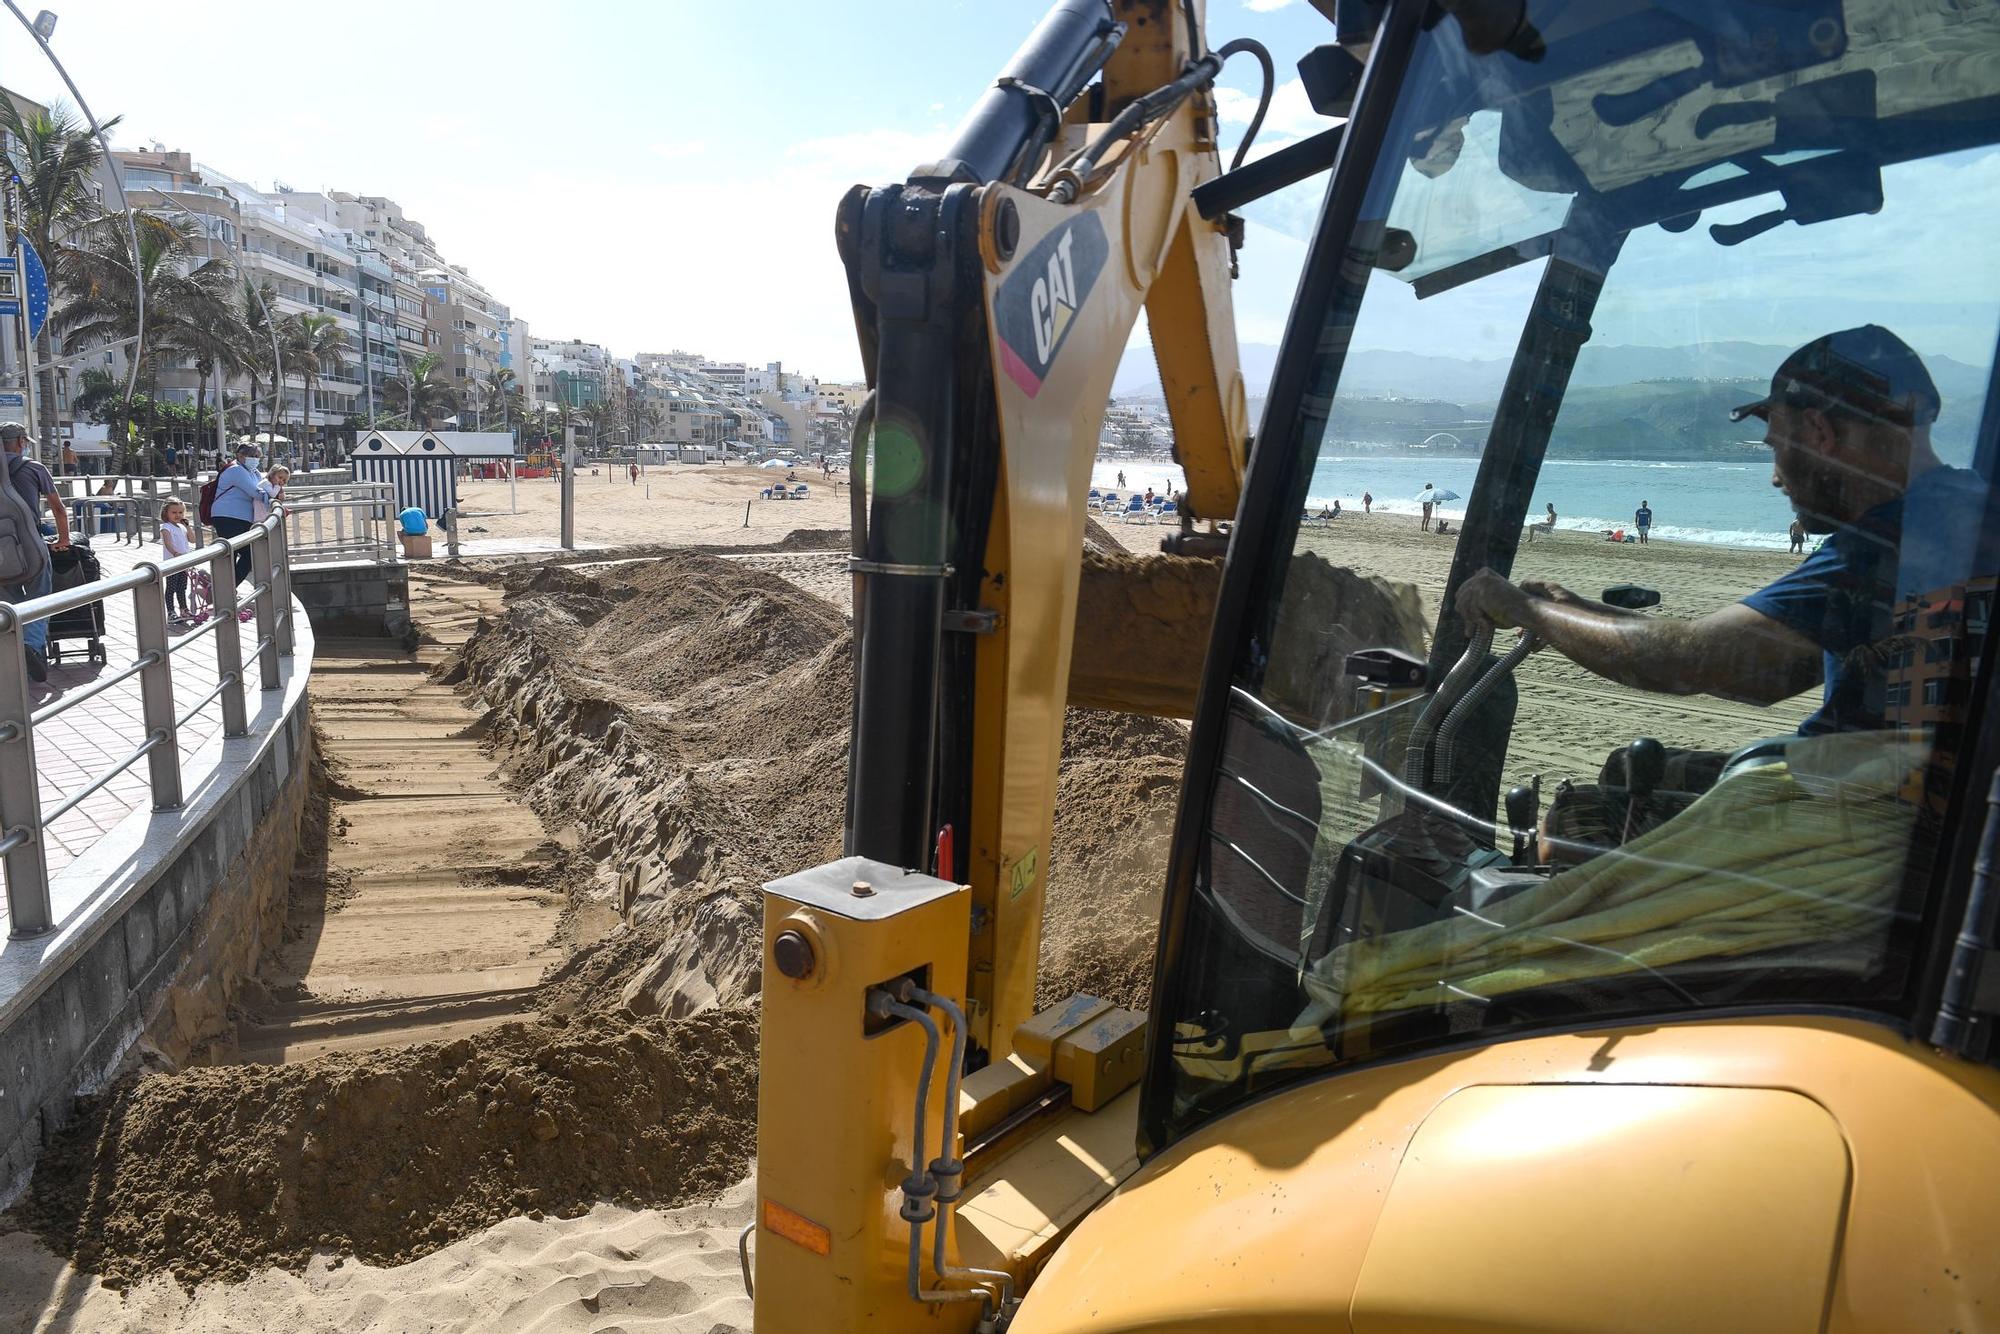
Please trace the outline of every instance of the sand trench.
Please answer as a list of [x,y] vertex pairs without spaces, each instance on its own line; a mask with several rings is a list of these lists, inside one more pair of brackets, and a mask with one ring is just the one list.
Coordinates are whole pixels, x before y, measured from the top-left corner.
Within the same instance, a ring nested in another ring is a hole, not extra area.
[[[849,715],[848,632],[843,611],[757,563],[675,552],[606,569],[542,566],[472,584],[455,571],[419,574],[412,594],[421,623],[444,642],[426,647],[429,682],[374,681],[399,715],[371,719],[368,689],[347,690],[348,715],[333,723],[328,873],[294,886],[295,927],[239,1030],[240,1055],[284,1064],[220,1064],[172,1073],[136,1073],[95,1101],[45,1154],[29,1196],[9,1220],[117,1289],[142,1285],[125,1310],[136,1316],[168,1275],[200,1297],[223,1283],[329,1283],[341,1264],[400,1265],[473,1245],[505,1219],[539,1227],[618,1208],[701,1209],[746,1175],[754,1132],[759,883],[837,853]],[[1142,1006],[1185,733],[1175,724],[1117,715],[1071,714],[1043,950],[1045,996],[1083,989]],[[394,729],[419,718],[459,754],[411,775],[406,801],[436,807],[401,849],[343,870],[342,847],[395,763]],[[731,1265],[669,1302],[711,1322],[657,1325],[703,1333],[747,1320]],[[366,942],[402,938],[424,913],[448,920],[489,919],[428,963],[420,940],[368,973]],[[537,1315],[534,1328],[598,1328],[601,1295]],[[483,1000],[466,1000],[466,973],[484,975]],[[733,1218],[731,1196],[705,1216]]]

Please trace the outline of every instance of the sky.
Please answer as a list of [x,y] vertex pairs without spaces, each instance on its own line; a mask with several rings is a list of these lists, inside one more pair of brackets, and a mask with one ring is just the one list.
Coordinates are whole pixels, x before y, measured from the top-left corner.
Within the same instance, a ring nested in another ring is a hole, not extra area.
[[[120,148],[163,144],[252,183],[390,195],[540,337],[590,339],[622,355],[679,348],[756,364],[775,360],[831,379],[858,379],[861,365],[832,227],[837,202],[854,183],[889,184],[945,150],[958,123],[1046,10],[1045,0],[573,0],[560,6],[493,0],[476,7],[425,0],[353,0],[334,8],[248,0],[187,0],[173,8],[131,0],[62,0],[54,45],[98,115],[124,117],[112,136]],[[1666,345],[1723,337],[1794,344],[1796,329],[1876,320],[1926,329],[1917,346],[1983,364],[1992,348],[2000,247],[1937,244],[1938,236],[1985,236],[2000,185],[2000,153],[1989,150],[1894,172],[1882,217],[1776,231],[1724,252],[1697,231],[1678,238],[1647,228],[1626,247],[1596,333],[1600,343]],[[1323,177],[1248,206],[1248,240],[1232,297],[1241,341],[1279,342],[1324,186]],[[1532,269],[1483,281],[1421,311],[1404,290],[1373,324],[1385,347],[1492,357],[1512,351]],[[1255,36],[1274,53],[1280,82],[1253,157],[1331,125],[1308,106],[1294,68],[1300,55],[1331,38],[1331,25],[1302,0],[1209,0],[1208,43]],[[0,83],[42,100],[62,94],[56,77],[12,16],[0,15]],[[1226,156],[1255,108],[1256,67],[1232,60],[1217,88]],[[1757,299],[1718,304],[1721,283],[1753,290]]]
[[[621,355],[683,347],[719,360],[776,361],[829,378],[859,378],[860,362],[832,227],[837,201],[853,183],[893,183],[949,144],[952,129],[1046,10],[1043,0],[688,0],[444,3],[434,0],[352,0],[334,7],[251,0],[187,0],[171,7],[129,0],[54,0],[60,20],[52,44],[99,118],[122,117],[113,146],[178,149],[252,184],[389,195],[426,226],[443,251],[528,321],[533,335],[600,341]],[[1283,89],[1264,138],[1272,144],[1319,127],[1290,68],[1331,26],[1300,0],[1211,0],[1210,42],[1255,35],[1276,53]],[[1304,214],[1274,204],[1245,254],[1238,304],[1243,338],[1276,341],[1303,253]],[[12,15],[0,14],[0,83],[41,101],[63,94],[59,81]],[[1236,60],[1224,81],[1230,144],[1254,101],[1254,64]]]

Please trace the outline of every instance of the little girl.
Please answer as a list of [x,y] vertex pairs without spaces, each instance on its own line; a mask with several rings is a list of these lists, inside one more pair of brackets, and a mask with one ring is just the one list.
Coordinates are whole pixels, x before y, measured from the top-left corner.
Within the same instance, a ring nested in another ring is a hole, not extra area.
[[[160,537],[165,554],[170,559],[191,551],[191,539],[186,526],[186,508],[181,501],[169,501],[163,506]],[[188,572],[184,571],[169,575],[166,596],[166,605],[170,620],[177,624],[192,619],[187,596]]]

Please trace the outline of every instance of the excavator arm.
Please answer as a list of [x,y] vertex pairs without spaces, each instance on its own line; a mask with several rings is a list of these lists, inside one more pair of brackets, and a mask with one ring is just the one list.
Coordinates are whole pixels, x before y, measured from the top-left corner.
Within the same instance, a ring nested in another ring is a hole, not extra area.
[[[1060,0],[968,118],[950,154],[896,186],[850,191],[836,219],[872,395],[857,432],[855,483],[869,497],[855,529],[855,695],[845,860],[767,886],[756,1266],[760,1329],[967,1329],[998,1316],[1047,1236],[1048,1211],[1016,1241],[971,1245],[986,1267],[967,1271],[952,1206],[981,1176],[981,1145],[1016,1144],[1038,1111],[1091,1110],[1114,1101],[1137,1079],[1143,1020],[1086,997],[1036,1016],[1037,963],[1065,707],[1072,700],[1185,715],[1207,635],[1218,561],[1171,556],[1092,561],[1092,605],[1117,604],[1122,584],[1184,586],[1178,617],[1096,626],[1081,689],[1072,687],[1090,474],[1114,375],[1142,310],[1147,313],[1193,513],[1212,521],[1234,515],[1249,442],[1229,293],[1234,257],[1227,221],[1201,218],[1188,197],[1220,172],[1211,84],[1224,58],[1199,44],[1199,0]],[[1095,1198],[1112,1184],[1104,1165],[1056,1164],[1060,1193]],[[1112,1137],[1131,1153],[1129,1114]]]

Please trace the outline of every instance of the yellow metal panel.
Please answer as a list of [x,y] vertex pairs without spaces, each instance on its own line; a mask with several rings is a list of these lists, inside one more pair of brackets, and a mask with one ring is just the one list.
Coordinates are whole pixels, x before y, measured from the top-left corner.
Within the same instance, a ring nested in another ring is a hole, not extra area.
[[1813,1334],[1821,1329],[1850,1167],[1839,1127],[1818,1103],[1781,1090],[1632,1085],[1469,1087],[1444,1100],[1412,1138],[1371,1239],[1354,1296],[1354,1334],[1438,1334],[1476,1329],[1544,1331],[1548,1334],[1683,1334],[1689,1330]]
[[[1657,1089],[1786,1090],[1825,1109],[1846,1144],[1853,1170],[1824,1325],[1829,1334],[1990,1328],[2000,1304],[2000,1191],[2000,1072],[1946,1060],[1876,1025],[1828,1018],[1659,1025],[1526,1039],[1325,1077],[1243,1107],[1161,1154],[1079,1225],[1048,1263],[1012,1326],[1013,1334],[1190,1334],[1194,1331],[1326,1331],[1347,1328],[1365,1261],[1419,1128],[1460,1091],[1487,1086],[1649,1086]],[[1574,1152],[1632,1168],[1633,1196],[1613,1208],[1606,1202],[1620,1175],[1596,1186],[1605,1227],[1689,1226],[1658,1182],[1663,1163],[1646,1152],[1668,1142],[1651,1128],[1602,1121]],[[1745,1245],[1701,1271],[1649,1271],[1647,1255],[1633,1257],[1629,1284],[1654,1293],[1668,1276],[1685,1283],[1692,1306],[1705,1284],[1744,1290],[1770,1274],[1771,1244]],[[1740,1162],[1745,1194],[1811,1191],[1812,1164],[1825,1165],[1825,1136],[1805,1120],[1801,1141]],[[1478,1182],[1466,1196],[1522,1239],[1576,1219],[1568,1203],[1531,1193],[1509,1213],[1502,1193]],[[1461,1265],[1480,1273],[1485,1258],[1461,1238],[1432,1248],[1432,1283],[1456,1284]],[[1491,1145],[1484,1171],[1500,1173],[1536,1130]],[[1614,1317],[1587,1323],[1578,1327],[1619,1329]],[[1694,1225],[1730,1228],[1728,1221],[1696,1218]],[[1456,1329],[1522,1328],[1461,1322]],[[1692,1317],[1683,1329],[1718,1328]],[[1459,1141],[1460,1165],[1476,1142]]]
[[[982,239],[997,413],[1001,432],[1000,484],[985,556],[982,605],[1000,614],[997,630],[980,638],[977,653],[972,812],[968,873],[983,929],[972,941],[970,968],[976,1033],[996,1056],[1008,1051],[1017,1026],[1033,1014],[1044,884],[1078,593],[1085,497],[1117,361],[1147,297],[1148,267],[1136,271],[1122,259],[1138,243],[1179,234],[1189,186],[1215,172],[1214,146],[1201,136],[1196,103],[1189,102],[1072,205],[1061,206],[1008,186],[988,186],[982,204]],[[1003,261],[993,239],[996,215],[1004,207],[1018,218],[1018,245]],[[1226,279],[1203,316],[1229,325]],[[1136,174],[1174,184],[1168,195],[1126,186]],[[1223,239],[1209,231],[1202,242],[1226,253]],[[1171,280],[1171,247],[1159,283]]]
[[[792,899],[766,887],[757,1156],[759,1225],[755,1235],[756,1321],[760,1334],[818,1334],[827,1330],[934,1331],[969,1329],[974,1306],[923,1307],[908,1298],[905,1283],[909,1225],[897,1217],[898,1187],[911,1158],[914,1100],[924,1045],[922,1030],[909,1022],[869,1035],[864,1031],[865,995],[871,986],[928,966],[931,988],[946,995],[962,994],[970,898],[964,889],[864,921]],[[786,930],[797,930],[812,942],[815,970],[796,982],[779,973],[769,946]],[[925,1160],[937,1154],[949,1042],[933,1070]],[[891,891],[883,889],[867,901],[878,908]]]
[[1247,397],[1230,300],[1230,256],[1222,232],[1191,208],[1183,211],[1162,269],[1146,300],[1148,327],[1173,428],[1175,456],[1186,474],[1190,509],[1202,519],[1234,518],[1247,461],[1249,431]]
[[957,1242],[966,1264],[1007,1270],[1022,1279],[1033,1275],[1061,1237],[1138,1167],[1135,1147],[1138,1092],[1132,1088],[1092,1115],[1073,1111],[1010,1154],[995,1172],[975,1186],[958,1209]]
[[1130,1010],[1115,1006],[1063,1036],[1055,1045],[1055,1077],[1070,1087],[1073,1105],[1083,1112],[1094,1111],[1136,1083],[1141,1075],[1146,1019]]
[[1053,1081],[1053,1073],[1046,1062],[1031,1062],[1017,1051],[964,1078],[960,1092],[960,1129],[964,1139],[973,1140],[1048,1089]]

